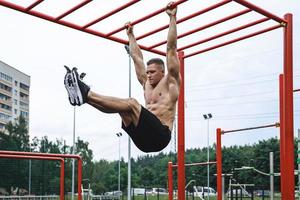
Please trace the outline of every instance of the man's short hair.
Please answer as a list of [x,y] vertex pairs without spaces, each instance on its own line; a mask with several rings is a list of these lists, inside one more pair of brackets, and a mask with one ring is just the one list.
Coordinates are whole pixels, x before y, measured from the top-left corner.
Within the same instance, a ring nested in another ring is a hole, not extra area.
[[154,58],[150,59],[147,63],[146,62],[147,66],[152,64],[156,64],[161,66],[164,72],[165,68],[164,61],[162,59],[158,58]]

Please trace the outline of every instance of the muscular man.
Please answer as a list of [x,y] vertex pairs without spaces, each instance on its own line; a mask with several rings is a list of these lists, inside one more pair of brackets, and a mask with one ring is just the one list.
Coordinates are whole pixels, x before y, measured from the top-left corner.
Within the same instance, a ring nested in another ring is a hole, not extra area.
[[165,74],[164,62],[158,58],[153,58],[147,62],[147,67],[145,67],[142,53],[135,39],[132,26],[128,22],[126,25],[126,30],[128,37],[131,56],[134,62],[137,77],[144,90],[145,107],[141,106],[134,98],[123,99],[97,94],[90,90],[89,86],[82,82],[82,77],[78,75],[76,67],[71,70],[67,68],[67,73],[65,77],[65,85],[68,92],[70,103],[75,106],[86,103],[105,113],[119,113],[122,119],[122,127],[128,134],[139,149],[145,152],[155,152],[160,151],[167,146],[171,138],[171,132],[176,110],[176,103],[178,98],[181,79],[179,72],[179,61],[177,55],[177,39],[176,16],[177,9],[171,1],[166,8],[166,12],[170,18],[170,22],[167,41],[167,53],[166,57],[168,74]]

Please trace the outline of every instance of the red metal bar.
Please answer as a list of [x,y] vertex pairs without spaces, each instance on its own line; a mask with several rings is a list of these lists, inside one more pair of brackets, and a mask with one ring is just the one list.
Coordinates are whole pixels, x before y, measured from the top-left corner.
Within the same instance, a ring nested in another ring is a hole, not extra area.
[[[86,29],[82,30],[82,27],[76,24],[69,22],[63,20],[55,21],[55,18],[51,16],[32,10],[31,9],[28,13],[25,9],[25,8],[7,1],[0,1],[0,5],[16,10],[21,12],[35,16],[43,19],[46,20],[62,25],[87,33],[104,38],[123,44],[128,44],[128,40],[126,40],[111,36],[107,37],[106,34],[94,30],[88,29]],[[153,49],[149,49],[148,47],[141,45],[139,45],[141,49],[149,51],[155,53],[159,55],[165,56],[166,54],[167,53],[157,50]]]
[[257,12],[263,15],[280,23],[284,23],[288,22],[286,20],[279,17],[259,7],[247,1],[243,0],[233,0],[236,2],[240,4]]
[[217,138],[216,145],[216,150],[217,168],[217,200],[222,200],[222,154],[221,139],[222,131],[219,127],[217,130],[216,128],[216,140]]
[[284,150],[285,150],[284,144],[285,146],[285,142],[284,125],[285,125],[284,118],[284,102],[283,98],[284,94],[284,85],[283,87],[284,81],[283,82],[284,77],[283,74],[280,74],[279,77],[279,102],[280,108],[279,106],[280,118],[280,125],[281,123],[280,130],[280,168],[281,174],[280,178],[281,188],[281,197],[282,199],[286,199],[286,193],[285,189],[284,184],[286,182],[285,175],[287,174],[283,173],[283,172],[285,168],[285,154]]
[[279,123],[275,123],[273,124],[260,126],[245,128],[241,129],[237,129],[233,130],[223,131],[222,134],[236,132],[251,130],[258,129],[273,127],[280,127],[280,124]]
[[180,51],[182,52],[178,52],[179,59],[180,63],[180,68],[181,80],[180,93],[178,101],[178,152],[177,156],[178,164],[178,193],[178,199],[181,200],[185,200],[185,148],[185,120],[184,122],[185,116],[185,111],[184,107],[185,103],[184,96],[185,98],[184,89],[184,52]]
[[284,148],[285,146],[285,167],[282,173],[286,173],[286,182],[283,184],[286,189],[286,199],[291,200],[295,200],[295,192],[294,187],[295,189],[294,168],[294,141],[293,108],[293,33],[292,35],[293,23],[292,14],[287,14],[283,17],[287,22],[287,23],[284,29],[284,88],[284,118],[285,126],[284,124],[285,143]]
[[[158,10],[143,17],[139,19],[132,22],[131,21],[131,25],[134,25],[146,20],[155,16],[165,11],[166,10],[165,7],[163,8]],[[107,38],[108,37],[117,33],[125,29],[127,27],[123,26],[121,27],[120,27],[115,30],[111,31],[111,32],[106,34]],[[173,6],[176,6],[183,3],[187,1],[188,0],[179,0],[173,4],[175,5]]]
[[[205,25],[195,29],[182,34],[178,35],[177,39],[179,39],[181,38],[192,34],[203,30],[213,26],[229,20],[239,16],[247,13],[251,11],[251,9],[248,9],[241,11],[237,13],[233,14],[221,19]],[[165,41],[160,42],[149,47],[151,49],[160,46],[167,43],[166,39]]]
[[78,169],[77,173],[78,177],[78,200],[82,200],[81,183],[82,185],[82,160],[80,156],[79,155],[67,154],[53,154],[45,153],[27,152],[26,152],[8,151],[0,151],[0,155],[4,155],[2,154],[9,155],[17,155],[28,156],[32,156],[39,157],[37,156],[52,158],[73,158],[77,159],[78,165]]
[[271,27],[270,27],[257,32],[240,37],[236,39],[230,40],[230,41],[219,44],[205,49],[191,53],[185,56],[185,58],[187,58],[193,56],[218,48],[234,43],[239,41],[253,37],[260,34],[266,33],[266,32],[274,30],[278,28],[282,27],[282,25],[276,25]]
[[[223,1],[211,6],[199,11],[187,16],[180,19],[176,21],[176,24],[182,23],[183,22],[200,15],[201,14],[203,14],[209,11],[219,7],[228,3],[232,1],[233,0],[225,0]],[[136,40],[139,40],[153,34],[163,30],[169,27],[169,24],[168,24],[154,30],[137,37],[136,36]],[[250,8],[249,10],[251,11]]]
[[173,177],[172,168],[172,164],[171,160],[168,164],[168,194],[169,194],[168,198],[169,200],[173,200]]
[[64,178],[65,176],[64,169],[65,168],[64,159],[61,159],[60,161],[61,165],[60,172],[61,175],[59,176],[63,177],[63,178],[60,179],[60,196],[63,197],[64,200]]
[[2,154],[0,154],[0,158],[4,158],[19,159],[28,159],[43,160],[47,160],[60,161],[61,165],[60,174],[60,200],[64,200],[64,160],[62,158],[58,158],[42,156],[38,156],[20,155]]
[[55,18],[55,21],[58,21],[68,15],[82,7],[91,2],[93,1],[91,0],[86,0],[77,5],[67,11],[63,13],[59,16]]
[[25,11],[28,11],[32,9],[45,0],[37,0],[37,1],[33,3],[25,9],[27,10]]
[[[187,163],[186,162],[185,167],[194,166],[208,165],[212,164],[216,164],[216,162],[214,161],[209,161],[211,162],[207,162],[193,163]],[[171,167],[175,168],[178,167],[178,164],[175,164]]]
[[82,191],[81,187],[82,181],[82,159],[79,159],[77,165],[78,163],[78,173],[77,171],[78,175],[78,186],[77,184],[78,192],[78,200],[82,200]]
[[268,18],[263,18],[250,23],[244,25],[230,30],[224,32],[210,37],[199,41],[185,46],[180,48],[178,48],[178,51],[187,49],[197,45],[202,44],[209,41],[222,37],[241,30],[256,25],[260,23],[262,23],[269,20]]
[[140,1],[141,0],[133,0],[129,2],[124,5],[121,6],[102,16],[88,23],[81,28],[84,29],[85,29],[105,19],[113,15],[114,14],[118,13],[119,11],[123,10],[128,7]]

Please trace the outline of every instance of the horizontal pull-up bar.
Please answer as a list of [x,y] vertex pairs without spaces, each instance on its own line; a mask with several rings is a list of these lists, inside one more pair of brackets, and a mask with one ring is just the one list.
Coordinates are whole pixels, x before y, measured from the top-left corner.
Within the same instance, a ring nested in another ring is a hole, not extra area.
[[240,4],[257,12],[271,19],[276,21],[281,24],[283,23],[285,24],[287,23],[286,20],[283,19],[263,9],[247,1],[243,0],[233,0],[236,2]]
[[[151,18],[165,11],[166,9],[167,8],[164,8],[160,9],[141,18],[132,22],[131,21],[131,25],[135,25],[141,22]],[[123,26],[119,28],[118,28],[115,30],[105,35],[107,36],[107,37],[115,34],[125,29],[127,27]],[[189,0],[180,0],[176,2],[175,1],[174,6],[176,6]]]
[[55,21],[57,21],[65,17],[75,11],[89,3],[93,1],[91,0],[86,0],[84,1],[70,9],[63,13],[59,16],[55,18]]
[[133,0],[129,2],[124,5],[121,6],[117,8],[106,14],[105,14],[97,19],[94,20],[83,26],[82,29],[85,29],[105,19],[113,15],[114,14],[115,14],[124,9],[140,1],[141,0]]
[[37,0],[37,1],[33,3],[25,9],[28,11],[32,9],[45,0]]
[[234,39],[217,45],[201,50],[195,52],[190,54],[185,55],[184,58],[186,58],[209,51],[234,43],[239,41],[253,37],[260,34],[266,33],[266,32],[274,30],[282,27],[283,25],[279,24],[281,25],[276,25],[250,34]]
[[197,45],[202,44],[209,41],[222,37],[226,35],[228,35],[235,32],[245,29],[258,24],[261,23],[265,22],[269,20],[269,18],[263,18],[247,24],[230,30],[224,32],[210,37],[191,44],[177,49],[180,51],[184,50],[188,48],[190,48]]
[[[223,1],[208,7],[204,9],[187,16],[180,19],[176,21],[176,24],[178,24],[188,20],[205,13],[211,10],[215,9],[232,1],[233,0],[225,0]],[[137,37],[136,36],[136,40],[139,40],[153,34],[163,30],[169,27],[169,24],[168,24],[154,30]],[[156,45],[159,46],[161,45]],[[151,47],[154,48],[156,47]]]
[[[216,161],[209,161],[211,162],[207,162],[193,163],[189,163],[185,164],[186,167],[191,166],[198,166],[207,165],[216,164]],[[171,166],[174,168],[178,167],[178,164],[175,164]]]
[[[192,34],[203,30],[213,26],[229,20],[237,17],[250,12],[251,10],[252,9],[247,9],[242,11],[241,11],[228,16],[223,18],[210,23],[195,29],[179,35],[178,34],[177,39],[179,39],[181,38]],[[162,45],[167,43],[167,40],[164,41],[156,44],[155,44],[149,47],[150,48],[154,48]]]
[[225,131],[224,130],[220,132],[223,133],[221,134],[236,132],[251,130],[258,129],[273,127],[280,127],[280,123],[277,122],[274,124],[267,125],[252,127],[240,129],[237,129]]
[[299,92],[300,90],[300,89],[297,89],[293,90],[293,92]]

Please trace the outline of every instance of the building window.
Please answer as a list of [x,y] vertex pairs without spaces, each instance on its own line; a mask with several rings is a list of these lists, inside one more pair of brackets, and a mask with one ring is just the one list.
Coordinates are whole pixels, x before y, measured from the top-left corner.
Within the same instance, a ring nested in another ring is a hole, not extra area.
[[14,99],[14,104],[17,105],[18,103],[17,99]]
[[0,78],[7,81],[12,82],[12,77],[5,74],[1,72],[0,73]]
[[18,115],[16,114],[18,113],[17,109],[14,109],[14,114]]
[[0,93],[0,99],[8,101],[12,100],[10,99],[12,98],[4,94]]
[[7,91],[7,92],[11,92],[12,90],[12,88],[2,83],[0,83],[0,88]]
[[16,97],[18,94],[18,92],[15,88],[14,93]]
[[28,112],[24,111],[20,111],[20,115],[23,117],[28,118]]
[[5,121],[11,121],[12,117],[3,113],[0,113],[0,119],[1,119]]
[[8,105],[0,103],[0,108],[5,109],[11,111],[12,109],[12,107]]
[[29,91],[29,86],[28,86],[25,84],[20,82],[20,88],[22,88],[24,90]]
[[15,82],[15,86],[18,86],[18,82],[16,80]]

